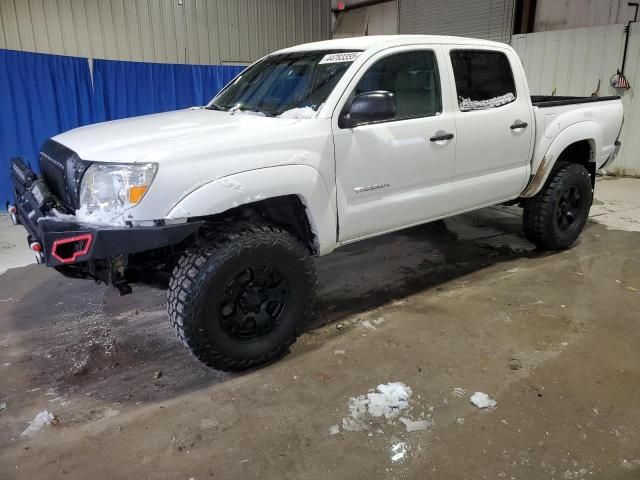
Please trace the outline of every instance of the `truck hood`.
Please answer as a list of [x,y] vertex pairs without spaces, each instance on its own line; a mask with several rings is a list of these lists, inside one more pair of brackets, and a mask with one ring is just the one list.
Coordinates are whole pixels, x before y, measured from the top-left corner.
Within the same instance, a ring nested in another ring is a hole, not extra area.
[[241,113],[231,114],[227,112],[202,109],[188,109],[130,118],[89,125],[68,131],[53,138],[56,141],[75,151],[82,159],[91,161],[127,163],[150,161],[160,161],[180,146],[206,141],[210,142],[219,139],[222,143],[236,140],[244,142],[258,131],[268,137],[270,130],[280,131],[298,120],[258,116],[250,113]]

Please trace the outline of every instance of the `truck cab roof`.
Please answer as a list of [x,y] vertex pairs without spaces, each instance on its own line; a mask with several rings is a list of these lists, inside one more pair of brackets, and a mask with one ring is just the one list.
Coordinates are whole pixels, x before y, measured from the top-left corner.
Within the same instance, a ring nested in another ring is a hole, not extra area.
[[504,48],[509,46],[499,42],[473,38],[452,36],[430,35],[373,35],[369,36],[354,37],[322,41],[303,44],[280,50],[273,53],[277,54],[317,50],[339,50],[343,49],[350,50],[380,50],[386,48],[409,45],[448,44],[461,44],[473,46],[486,46],[498,48]]

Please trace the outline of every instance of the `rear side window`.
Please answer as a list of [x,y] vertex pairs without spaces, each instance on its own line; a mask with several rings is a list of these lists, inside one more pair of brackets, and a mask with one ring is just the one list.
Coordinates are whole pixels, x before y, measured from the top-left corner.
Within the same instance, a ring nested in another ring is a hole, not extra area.
[[361,78],[355,89],[355,95],[378,90],[384,90],[394,93],[397,104],[397,113],[395,119],[399,119],[432,116],[442,111],[442,107],[439,76],[435,56],[432,51],[424,50],[412,51],[392,54],[377,61]]
[[513,76],[509,61],[505,54],[499,52],[464,50],[455,50],[450,53],[454,74],[460,111],[468,111],[495,108],[510,103],[516,99],[516,91]]

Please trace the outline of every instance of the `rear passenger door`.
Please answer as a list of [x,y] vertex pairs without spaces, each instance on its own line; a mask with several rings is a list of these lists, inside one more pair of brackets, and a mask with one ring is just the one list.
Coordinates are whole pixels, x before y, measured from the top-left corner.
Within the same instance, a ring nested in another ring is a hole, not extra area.
[[477,208],[517,197],[521,192],[529,176],[534,125],[528,89],[519,60],[513,51],[467,46],[445,46],[452,80],[451,90],[455,96],[452,100],[454,104],[457,135],[456,146],[456,163],[454,177],[454,202],[456,210],[461,211]]

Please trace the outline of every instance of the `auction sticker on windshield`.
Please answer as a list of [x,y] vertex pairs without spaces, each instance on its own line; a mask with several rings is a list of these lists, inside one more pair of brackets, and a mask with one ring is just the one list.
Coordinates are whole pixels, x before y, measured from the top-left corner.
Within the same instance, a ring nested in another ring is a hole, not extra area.
[[347,62],[353,62],[362,52],[346,52],[342,53],[326,54],[318,64],[336,63]]

